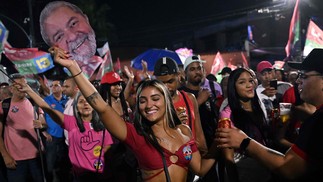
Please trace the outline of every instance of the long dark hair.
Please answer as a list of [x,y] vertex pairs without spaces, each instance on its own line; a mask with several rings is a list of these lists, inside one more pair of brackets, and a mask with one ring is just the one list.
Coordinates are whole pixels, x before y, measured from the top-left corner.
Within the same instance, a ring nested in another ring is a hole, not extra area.
[[153,87],[157,89],[164,97],[165,107],[166,107],[165,112],[167,125],[171,128],[174,128],[181,123],[176,113],[175,109],[173,105],[171,96],[168,90],[165,85],[161,82],[157,80],[146,80],[141,82],[140,82],[136,90],[136,97],[137,101],[136,103],[134,121],[134,125],[138,133],[138,134],[143,135],[147,142],[151,144],[161,155],[163,160],[164,165],[164,169],[167,181],[170,181],[170,179],[167,167],[165,160],[165,155],[164,157],[163,151],[151,128],[152,124],[152,123],[142,116],[139,110],[139,98],[143,90],[148,87]]
[[[76,119],[78,128],[79,128],[80,132],[85,132],[85,128],[79,110],[78,112],[77,104],[79,99],[82,94],[79,91],[75,98],[73,102],[73,107],[74,115]],[[94,130],[98,132],[104,130],[105,128],[99,117],[98,113],[93,109],[92,114],[92,118],[90,122],[91,122]]]
[[[112,106],[111,97],[111,88],[112,84],[104,83],[100,85],[100,89],[99,92],[103,100],[107,101],[107,103],[111,106]],[[123,119],[126,121],[128,121],[130,117],[128,110],[128,106],[126,100],[124,96],[124,89],[122,89],[120,94],[119,96],[123,112]]]
[[241,98],[238,93],[235,85],[238,79],[242,73],[247,72],[252,78],[252,74],[248,69],[244,68],[238,68],[231,72],[231,73],[228,80],[228,90],[227,88],[228,96],[228,101],[231,111],[232,111],[231,118],[234,123],[236,127],[248,133],[250,128],[249,129],[250,124],[254,124],[258,127],[260,131],[264,130],[264,125],[265,127],[266,123],[265,117],[260,105],[260,101],[256,93],[255,92],[255,96],[251,99],[252,113],[253,114],[248,114],[248,112],[243,109],[241,104],[240,102]]

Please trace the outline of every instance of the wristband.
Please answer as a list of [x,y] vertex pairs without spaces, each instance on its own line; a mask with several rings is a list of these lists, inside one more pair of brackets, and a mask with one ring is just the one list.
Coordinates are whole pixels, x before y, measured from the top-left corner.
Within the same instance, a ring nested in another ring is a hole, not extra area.
[[245,152],[249,144],[250,144],[251,138],[247,137],[248,138],[243,139],[240,145],[240,150],[243,152]]
[[82,69],[80,72],[75,75],[72,75],[71,78],[75,78],[76,77],[82,73]]

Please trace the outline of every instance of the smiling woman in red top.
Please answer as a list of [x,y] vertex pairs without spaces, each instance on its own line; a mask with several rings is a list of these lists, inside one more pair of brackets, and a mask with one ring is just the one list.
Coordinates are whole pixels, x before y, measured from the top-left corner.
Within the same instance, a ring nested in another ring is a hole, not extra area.
[[56,62],[69,69],[72,74],[79,88],[93,108],[98,112],[105,126],[111,133],[115,137],[129,146],[134,153],[138,161],[142,174],[142,178],[147,181],[186,181],[187,172],[189,167],[196,175],[203,176],[207,172],[214,163],[215,159],[211,157],[215,151],[215,145],[210,148],[208,159],[202,158],[197,148],[189,127],[180,123],[173,106],[170,94],[164,84],[156,80],[150,80],[142,82],[137,89],[136,99],[137,99],[134,125],[124,122],[111,106],[107,105],[89,81],[85,78],[76,62],[69,59],[70,56],[60,48],[54,47],[49,50],[54,53],[54,57]]

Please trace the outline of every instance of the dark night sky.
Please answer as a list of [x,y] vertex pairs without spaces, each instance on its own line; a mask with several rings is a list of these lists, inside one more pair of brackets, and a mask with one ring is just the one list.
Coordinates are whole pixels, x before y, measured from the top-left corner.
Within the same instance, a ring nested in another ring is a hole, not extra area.
[[[198,26],[198,23],[210,23],[218,17],[234,14],[237,11],[266,4],[269,0],[246,0],[242,1],[230,0],[223,1],[217,0],[211,0],[199,1],[195,0],[181,1],[168,0],[158,1],[144,0],[138,1],[128,0],[124,1],[108,0],[109,1],[96,0],[97,4],[104,3],[108,4],[111,9],[107,12],[108,18],[106,19],[114,25],[119,38],[123,42],[133,44],[133,38],[140,42],[140,36],[147,36],[147,34],[171,34],[170,28],[176,29],[179,31]],[[30,31],[30,22],[24,23],[24,18],[29,17],[28,6],[28,1],[31,1],[34,18],[34,24],[36,45],[39,45],[42,41],[40,37],[38,21],[39,14],[44,5],[50,1],[48,0],[1,0],[7,2],[1,3],[0,14],[10,18],[19,24],[28,35]],[[28,40],[23,36],[18,35],[23,33],[16,26],[9,22],[2,16],[0,18],[11,31],[9,38],[12,42],[17,42],[17,47],[28,45]],[[69,1],[75,3],[82,2],[79,0]],[[19,41],[16,36],[19,36]]]
[[[113,25],[112,34],[106,38],[101,38],[97,36],[97,40],[104,40],[98,42],[98,46],[102,45],[104,41],[109,41],[111,50],[117,47],[165,47],[170,45],[193,46],[191,39],[199,38],[199,41],[205,41],[205,47],[209,46],[213,51],[220,50],[230,50],[231,46],[236,46],[236,42],[242,42],[246,35],[246,25],[254,22],[256,39],[260,45],[267,46],[276,46],[281,47],[285,46],[292,9],[292,5],[295,0],[205,0],[165,0],[161,1],[141,0],[136,1],[130,0],[93,0],[97,6],[108,5],[109,9],[105,12],[106,20]],[[39,14],[42,9],[50,0],[1,0],[0,13],[0,19],[10,31],[9,36],[9,41],[13,47],[29,47],[29,42],[25,33],[29,35],[32,30],[30,21],[23,21],[29,17],[28,4],[31,1],[34,25],[34,40],[33,45],[42,49],[47,49],[40,36],[38,22]],[[237,23],[237,20],[244,21],[242,17],[246,17],[259,16],[251,14],[257,9],[279,3],[283,3],[290,7],[283,7],[283,12],[285,17],[281,20],[277,21],[272,13],[268,13],[268,19],[260,19],[259,21],[247,22],[243,22],[235,27],[230,28],[231,22]],[[301,0],[302,16],[305,28],[309,17],[315,16],[318,23],[322,22],[323,0]],[[220,27],[229,27],[221,30],[227,38],[225,39],[230,43],[222,44],[218,43],[218,37],[210,35],[206,35],[203,37],[198,37],[198,33],[211,32],[212,26],[216,29]],[[72,0],[71,2],[81,6],[89,2],[88,0]],[[98,14],[94,18],[101,18]]]
[[[119,1],[121,0],[96,0],[96,5],[107,4],[110,8],[106,13],[107,19],[114,27],[114,32],[118,38],[109,40],[113,44],[118,46],[131,45],[154,45],[153,40],[158,46],[158,42],[170,37],[174,39],[179,38],[181,34],[192,34],[192,31],[229,19],[239,18],[245,12],[272,4],[272,0],[245,0],[241,1],[235,0],[204,0],[200,1],[194,0],[165,0],[161,1],[141,0],[137,1],[129,0]],[[8,17],[13,20],[23,28],[27,34],[30,34],[30,21],[24,24],[24,19],[29,17],[28,6],[28,1],[32,3],[32,10],[34,17],[34,28],[35,40],[34,45],[41,47],[43,46],[39,31],[38,18],[41,10],[50,0],[0,0],[7,2],[1,3],[0,10],[0,20],[2,20],[10,31],[9,41],[17,47],[24,47],[29,45],[28,40],[21,30],[15,25],[2,16]],[[310,10],[311,14],[310,16],[314,16],[321,13],[323,8],[322,4],[322,0],[301,0],[305,16],[309,16],[307,11]],[[83,4],[81,0],[73,0],[69,2]],[[283,0],[275,0],[275,3],[280,2],[284,2]],[[291,0],[286,0],[285,4],[290,5],[287,1],[294,2]],[[172,34],[177,36],[173,38]],[[292,16],[289,12],[288,16]],[[290,17],[286,17],[288,20]]]

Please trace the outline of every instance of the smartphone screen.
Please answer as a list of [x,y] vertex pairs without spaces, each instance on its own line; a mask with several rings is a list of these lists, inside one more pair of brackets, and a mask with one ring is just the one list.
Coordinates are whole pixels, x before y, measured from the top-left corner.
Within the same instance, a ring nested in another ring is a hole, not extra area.
[[270,87],[272,87],[276,89],[277,91],[277,80],[271,80],[270,83]]

